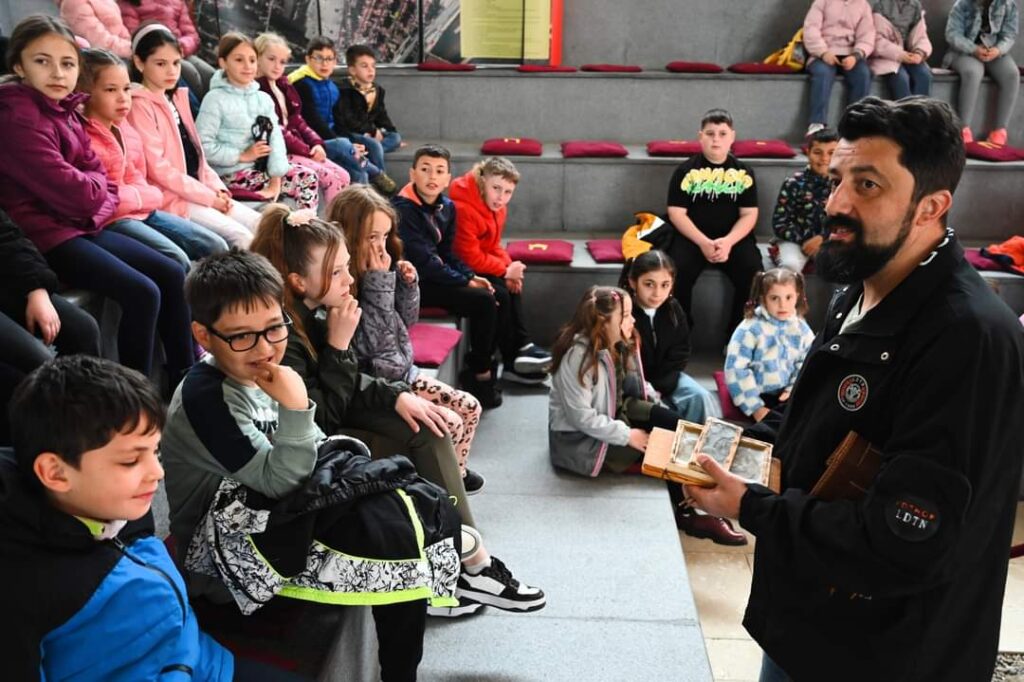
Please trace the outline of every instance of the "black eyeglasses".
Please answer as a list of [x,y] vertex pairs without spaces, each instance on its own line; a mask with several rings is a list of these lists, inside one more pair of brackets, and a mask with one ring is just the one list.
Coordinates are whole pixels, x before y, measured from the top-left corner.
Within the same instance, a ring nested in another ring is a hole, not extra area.
[[210,326],[206,326],[211,334],[227,343],[233,352],[245,352],[254,348],[262,337],[272,344],[282,343],[289,337],[289,329],[292,324],[291,318],[285,313],[283,322],[271,326],[261,331],[225,335],[218,332]]

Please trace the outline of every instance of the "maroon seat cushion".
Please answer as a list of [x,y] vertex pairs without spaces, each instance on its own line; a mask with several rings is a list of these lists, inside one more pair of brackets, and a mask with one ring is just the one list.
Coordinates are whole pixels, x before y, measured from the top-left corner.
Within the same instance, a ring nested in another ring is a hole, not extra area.
[[434,368],[439,367],[457,346],[463,333],[456,329],[428,323],[418,323],[410,326],[408,330],[410,339],[413,349],[413,359],[416,366]]
[[643,71],[642,66],[634,65],[618,64],[598,63],[593,64],[585,64],[580,67],[582,71],[593,72],[617,72],[634,73]]
[[773,139],[766,140],[737,140],[732,146],[732,153],[739,158],[792,158],[796,156],[795,150],[787,143],[781,140]]
[[724,371],[714,371],[713,376],[716,384],[718,396],[724,419],[736,422],[749,422],[752,420],[747,416],[734,404],[725,379],[725,375]]
[[569,73],[578,71],[576,67],[563,65],[555,66],[551,65],[529,64],[525,64],[517,67],[517,71],[524,73]]
[[492,138],[485,141],[480,150],[482,154],[491,155],[511,156],[515,155],[522,156],[541,156],[543,148],[541,141],[531,138]]
[[419,312],[419,319],[432,319],[445,318],[451,315],[446,309],[439,307],[421,306]]
[[564,158],[589,157],[626,157],[628,153],[627,149],[618,142],[598,140],[569,140],[561,143],[561,150]]
[[435,61],[429,61],[416,64],[419,71],[471,71],[476,70],[476,64],[460,63],[451,63]]
[[666,64],[665,69],[670,72],[679,73],[720,73],[724,70],[720,65],[707,62],[677,60]]
[[573,254],[573,244],[569,241],[537,239],[539,240],[524,240],[510,241],[507,246],[507,253],[513,261],[518,260],[528,264],[568,264],[572,262]]
[[586,241],[586,247],[596,262],[601,263],[624,263],[621,239],[598,239]]
[[655,140],[647,143],[647,153],[651,156],[692,156],[701,153],[700,142],[691,140]]
[[735,73],[748,74],[783,74],[790,75],[802,73],[799,70],[795,70],[787,66],[775,64],[767,64],[759,62],[747,62],[733,64],[728,67],[728,70]]
[[977,270],[981,271],[985,270],[990,271],[1002,271],[1006,269],[1000,263],[981,254],[981,250],[977,248],[965,248],[964,251],[966,260]]
[[992,162],[1006,162],[1024,160],[1024,149],[1021,149],[1008,146],[1001,146],[986,142],[970,142],[965,145],[966,153],[967,157],[974,159]]

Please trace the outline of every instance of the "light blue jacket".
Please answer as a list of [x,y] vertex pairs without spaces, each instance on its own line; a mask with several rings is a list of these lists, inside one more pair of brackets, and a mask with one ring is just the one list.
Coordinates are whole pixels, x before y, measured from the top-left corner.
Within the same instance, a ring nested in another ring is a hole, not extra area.
[[[981,9],[977,0],[956,0],[949,14],[946,27],[945,36],[950,48],[943,61],[943,67],[947,66],[960,54],[972,54],[977,46],[975,41],[981,29],[983,19]],[[1001,54],[1006,54],[1013,48],[1019,29],[1019,14],[1016,0],[992,0],[989,10],[990,35],[994,41],[991,45],[998,49]]]
[[232,85],[227,79],[222,70],[218,70],[212,78],[209,91],[202,102],[196,122],[196,126],[208,163],[223,178],[242,170],[252,168],[254,162],[241,162],[239,158],[242,152],[254,143],[252,128],[258,116],[263,115],[274,123],[269,142],[271,149],[268,159],[267,170],[272,177],[284,176],[290,170],[285,143],[272,99],[253,82],[243,89]]

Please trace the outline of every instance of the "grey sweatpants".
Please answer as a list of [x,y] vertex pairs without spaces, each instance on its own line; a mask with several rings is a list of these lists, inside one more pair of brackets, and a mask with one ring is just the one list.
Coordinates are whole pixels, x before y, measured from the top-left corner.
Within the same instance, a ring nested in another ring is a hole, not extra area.
[[1020,74],[1017,66],[1012,57],[1007,54],[989,62],[984,63],[972,55],[961,54],[955,58],[951,65],[952,69],[959,73],[961,81],[958,98],[958,112],[964,125],[969,127],[976,107],[982,77],[986,73],[996,81],[999,90],[993,129],[1007,128],[1017,98],[1020,84]]

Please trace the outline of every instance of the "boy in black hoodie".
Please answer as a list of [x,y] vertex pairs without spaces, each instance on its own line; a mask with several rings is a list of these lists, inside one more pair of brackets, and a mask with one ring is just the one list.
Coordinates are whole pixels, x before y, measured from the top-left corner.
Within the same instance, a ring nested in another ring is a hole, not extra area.
[[365,145],[371,163],[381,170],[385,171],[384,154],[401,147],[401,136],[389,116],[385,104],[385,91],[383,87],[375,83],[376,69],[375,53],[367,45],[353,45],[346,50],[348,78],[339,84],[340,94],[334,114],[336,132],[347,137],[354,142]]

